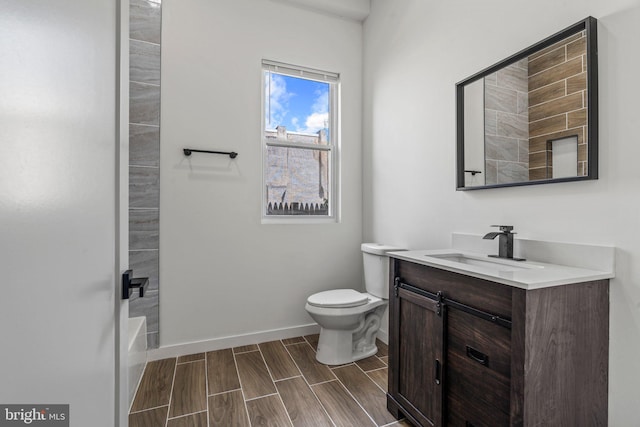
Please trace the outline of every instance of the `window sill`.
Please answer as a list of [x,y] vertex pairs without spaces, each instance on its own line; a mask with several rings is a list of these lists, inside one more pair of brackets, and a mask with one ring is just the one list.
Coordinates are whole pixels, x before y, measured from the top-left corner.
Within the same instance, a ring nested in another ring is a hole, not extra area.
[[322,217],[302,216],[304,215],[296,216],[289,215],[285,216],[276,216],[262,217],[261,224],[266,225],[299,225],[322,224],[335,224],[339,222],[336,217]]

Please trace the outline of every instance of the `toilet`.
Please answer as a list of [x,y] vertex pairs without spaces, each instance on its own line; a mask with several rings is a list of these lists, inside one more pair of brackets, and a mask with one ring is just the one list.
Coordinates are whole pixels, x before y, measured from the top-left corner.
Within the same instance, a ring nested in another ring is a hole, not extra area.
[[405,250],[397,247],[372,243],[365,243],[360,246],[363,254],[364,273],[366,292],[362,293],[352,289],[339,289],[320,292],[308,297],[305,308],[309,314],[321,327],[316,357],[320,363],[331,365],[350,363],[376,354],[377,350],[375,342],[377,333],[381,325],[381,320],[388,304],[388,269],[389,265],[388,252]]

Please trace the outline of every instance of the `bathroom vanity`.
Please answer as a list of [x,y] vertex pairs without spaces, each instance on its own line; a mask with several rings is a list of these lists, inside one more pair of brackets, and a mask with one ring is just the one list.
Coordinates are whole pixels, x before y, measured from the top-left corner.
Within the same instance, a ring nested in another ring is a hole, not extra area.
[[608,418],[609,279],[613,276],[613,260],[609,271],[536,262],[521,262],[491,258],[486,255],[448,249],[443,251],[411,251],[390,253],[389,344],[389,384],[387,403],[389,411],[398,418],[405,416],[416,426],[451,426],[474,427],[525,426],[606,426]]

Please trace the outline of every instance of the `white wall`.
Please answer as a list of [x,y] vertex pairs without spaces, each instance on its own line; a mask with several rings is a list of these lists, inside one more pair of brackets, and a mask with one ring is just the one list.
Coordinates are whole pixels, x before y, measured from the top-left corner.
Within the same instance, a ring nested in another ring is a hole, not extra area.
[[[640,179],[637,166],[640,152],[637,122],[639,116],[637,71],[640,66],[640,5],[637,0],[612,0],[605,2],[593,0],[542,1],[426,2],[421,0],[373,1],[370,15],[364,26],[364,101],[363,128],[364,238],[415,248],[449,247],[452,231],[487,232],[490,224],[512,224],[521,237],[547,240],[615,245],[618,249],[616,279],[611,282],[610,317],[609,424],[617,427],[637,425],[640,414],[637,386],[640,382],[640,267],[640,199],[637,195]],[[588,16],[598,17],[600,108],[600,179],[596,181],[462,192],[455,192],[455,83],[496,62]]]
[[[281,3],[261,0],[164,0],[163,5],[161,180],[160,215],[160,346],[165,346],[309,324],[314,323],[304,309],[306,298],[314,292],[339,287],[361,288],[361,127],[362,25],[356,22],[315,13]],[[263,58],[340,73],[342,85],[341,174],[341,222],[336,224],[298,225],[261,225],[261,62]],[[221,156],[195,154],[189,159],[181,154],[184,147],[237,151],[240,155],[234,160]]]

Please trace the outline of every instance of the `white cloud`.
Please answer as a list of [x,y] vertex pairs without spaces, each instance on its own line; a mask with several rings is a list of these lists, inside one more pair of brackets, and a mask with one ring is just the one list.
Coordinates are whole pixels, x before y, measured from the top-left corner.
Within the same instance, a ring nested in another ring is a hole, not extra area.
[[310,133],[314,133],[320,130],[328,127],[328,112],[321,113],[315,112],[306,118],[305,122],[306,128],[305,132]]
[[287,91],[286,82],[281,76],[271,73],[267,73],[267,78],[265,78],[265,124],[266,128],[274,128],[280,124],[283,123],[288,111],[287,106],[288,101],[294,94]]
[[321,91],[320,89],[315,92],[316,96],[313,106],[312,104],[312,113],[306,117],[305,122],[306,129],[299,129],[300,132],[309,133],[315,133],[322,129],[328,128],[329,112],[328,114],[329,105],[328,90]]

